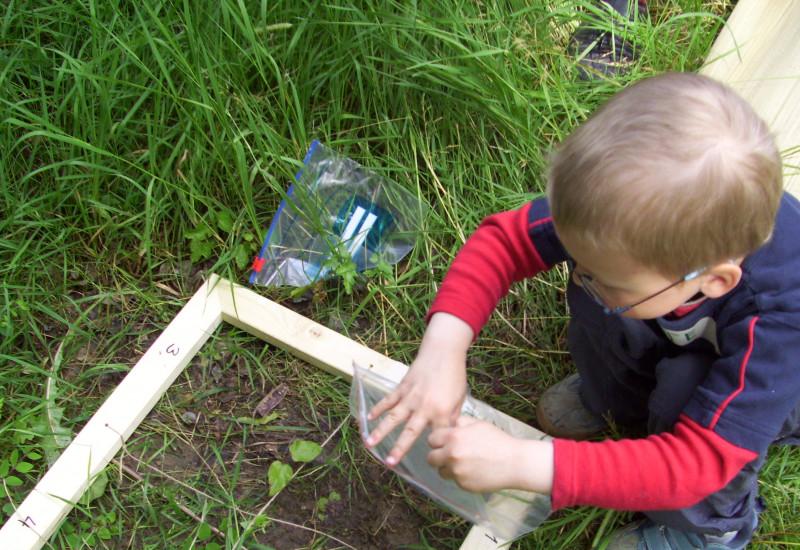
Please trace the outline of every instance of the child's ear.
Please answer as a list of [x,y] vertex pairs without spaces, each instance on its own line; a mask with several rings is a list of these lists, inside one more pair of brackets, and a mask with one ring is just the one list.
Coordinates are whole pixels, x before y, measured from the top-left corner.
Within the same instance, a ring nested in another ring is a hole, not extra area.
[[708,269],[702,276],[703,278],[700,290],[705,295],[710,298],[717,298],[726,294],[735,288],[741,280],[742,275],[742,271],[738,263],[732,261],[718,264]]

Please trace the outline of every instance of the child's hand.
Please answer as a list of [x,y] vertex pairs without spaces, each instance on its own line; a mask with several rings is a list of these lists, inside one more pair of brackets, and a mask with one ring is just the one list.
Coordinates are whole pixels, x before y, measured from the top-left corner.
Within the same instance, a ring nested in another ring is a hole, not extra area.
[[388,412],[366,440],[368,446],[375,446],[388,434],[405,422],[405,427],[386,460],[390,466],[399,462],[427,426],[433,428],[451,426],[457,419],[467,391],[466,372],[466,352],[473,336],[472,330],[466,323],[449,314],[437,313],[432,317],[417,356],[409,371],[395,390],[377,403],[368,414],[368,419],[373,420]]
[[517,439],[488,422],[468,417],[460,417],[453,428],[441,428],[432,432],[427,441],[433,449],[428,455],[428,464],[438,469],[443,479],[453,479],[462,489],[477,493],[490,493],[505,489],[519,489],[547,494],[551,493],[553,478],[553,447],[551,442]]

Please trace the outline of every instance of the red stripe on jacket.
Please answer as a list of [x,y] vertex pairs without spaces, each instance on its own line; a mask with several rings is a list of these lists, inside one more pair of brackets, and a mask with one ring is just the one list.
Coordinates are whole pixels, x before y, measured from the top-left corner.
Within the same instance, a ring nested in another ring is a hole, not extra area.
[[738,395],[743,391],[745,383],[745,375],[748,362],[754,347],[754,336],[755,326],[759,318],[756,315],[750,322],[748,329],[748,345],[747,350],[740,365],[739,374],[739,385],[737,389],[726,398],[716,411],[709,425],[709,429],[713,429],[716,425],[720,417],[729,403]]

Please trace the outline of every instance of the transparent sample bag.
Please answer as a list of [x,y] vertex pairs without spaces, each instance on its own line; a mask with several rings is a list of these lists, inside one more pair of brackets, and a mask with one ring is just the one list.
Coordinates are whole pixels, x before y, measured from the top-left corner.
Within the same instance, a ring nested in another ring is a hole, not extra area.
[[357,272],[377,266],[381,262],[392,265],[403,258],[412,248],[429,208],[428,204],[390,180],[314,141],[310,148],[294,184],[290,187],[271,224],[261,252],[253,265],[250,282],[270,286],[304,286],[329,275],[341,264],[349,262]]
[[[545,495],[514,490],[506,490],[491,494],[476,494],[461,489],[454,481],[441,479],[438,470],[427,465],[427,455],[430,450],[427,439],[430,430],[426,429],[400,463],[393,467],[387,466],[399,475],[438,503],[475,524],[484,527],[494,535],[510,541],[531,531],[543,522],[552,512],[550,498]],[[380,421],[367,421],[367,414],[373,405],[395,388],[396,384],[366,369],[355,366],[350,395],[351,414],[358,420],[362,439],[366,438]],[[524,437],[515,426],[489,406],[468,396],[462,409],[462,414],[491,422],[508,433],[517,437]],[[386,466],[385,459],[401,432],[402,425],[388,435],[381,443],[369,449],[372,454]]]

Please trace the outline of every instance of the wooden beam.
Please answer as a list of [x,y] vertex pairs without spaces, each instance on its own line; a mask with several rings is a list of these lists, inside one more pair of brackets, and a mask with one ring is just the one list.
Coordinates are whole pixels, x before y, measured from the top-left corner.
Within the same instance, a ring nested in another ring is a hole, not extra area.
[[342,377],[349,382],[353,375],[353,361],[363,366],[372,365],[375,372],[388,379],[398,381],[406,374],[407,366],[356,342],[337,332],[332,330],[235,283],[220,278],[217,287],[217,295],[221,305],[223,320],[334,375]]
[[800,196],[800,98],[800,3],[796,0],[739,0],[728,21],[715,42],[700,73],[729,84],[749,102],[774,132],[784,159],[785,188],[796,196]]
[[57,527],[81,497],[92,480],[105,469],[109,462],[171,384],[221,322],[222,314],[215,293],[207,282],[183,308],[131,370],[79,433],[0,530],[0,548],[21,550],[41,548],[55,532]]
[[[140,359],[0,530],[0,549],[34,550],[42,547],[83,494],[91,482],[106,466],[179,374],[222,321],[228,322],[333,374],[349,381],[353,374],[352,362],[372,366],[372,371],[398,383],[408,370],[406,366],[234,283],[212,276],[189,301]],[[462,550],[491,550],[502,546],[508,541],[500,540],[484,529],[475,526],[461,547]],[[506,429],[518,436],[539,439],[546,437],[543,433],[507,415],[494,411],[504,420]],[[508,512],[523,514],[529,507],[521,502],[519,508]],[[493,410],[488,405],[479,403],[488,410]]]

